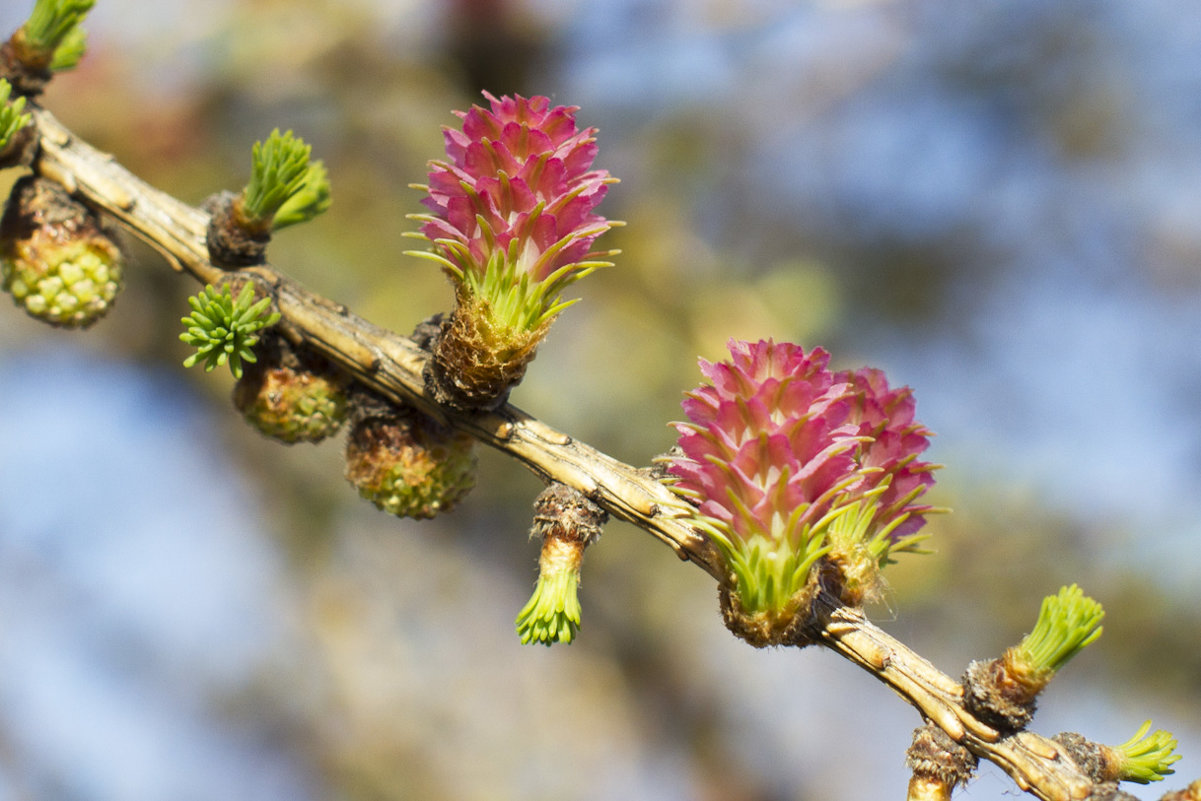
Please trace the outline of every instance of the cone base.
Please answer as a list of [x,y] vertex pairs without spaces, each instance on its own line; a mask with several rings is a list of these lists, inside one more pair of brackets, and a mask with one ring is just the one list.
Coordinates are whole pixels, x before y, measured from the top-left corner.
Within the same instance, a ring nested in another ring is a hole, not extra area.
[[427,388],[439,404],[460,411],[490,411],[504,404],[511,388],[521,381],[530,362],[535,358],[537,346],[544,331],[523,332],[503,342],[483,325],[483,310],[460,301],[450,319],[443,322],[442,329],[433,346],[433,355],[425,374]]

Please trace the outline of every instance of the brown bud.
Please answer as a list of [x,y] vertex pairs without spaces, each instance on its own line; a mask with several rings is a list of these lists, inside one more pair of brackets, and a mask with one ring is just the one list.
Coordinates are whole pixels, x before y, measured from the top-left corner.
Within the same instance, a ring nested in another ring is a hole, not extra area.
[[603,525],[608,521],[608,514],[579,490],[554,481],[538,495],[534,503],[535,512],[529,538],[552,539],[589,545],[599,539]]
[[906,765],[912,770],[914,779],[931,788],[940,786],[945,788],[947,798],[955,786],[964,785],[970,780],[978,764],[978,758],[961,744],[957,743],[940,728],[932,724],[927,724],[914,730],[913,741],[906,754]]
[[988,661],[977,660],[970,663],[962,678],[964,690],[964,705],[976,717],[1003,732],[1009,733],[1023,729],[1030,722],[1036,710],[1037,689],[1020,680],[1020,676],[1009,670],[1007,660],[1000,658]]
[[425,519],[450,510],[474,485],[476,462],[473,437],[446,428],[427,416],[415,410],[393,406],[387,414],[359,415],[348,439],[345,455],[347,479],[356,486],[361,496],[373,502],[378,508],[398,516]]
[[50,66],[54,52],[46,52],[30,47],[24,32],[24,28],[20,28],[0,46],[0,77],[5,78],[18,94],[34,97],[42,93],[53,76]]
[[211,261],[214,265],[230,268],[246,267],[265,263],[267,246],[271,237],[271,227],[254,224],[246,218],[241,209],[241,195],[225,191],[206,199],[204,207],[211,215],[207,231],[206,243]]
[[311,354],[296,351],[277,336],[266,336],[255,349],[259,361],[246,364],[242,376],[234,387],[233,400],[246,419],[265,435],[289,444],[300,442],[318,442],[337,432],[347,416],[347,379],[336,371],[323,359]]
[[719,586],[719,603],[724,623],[729,631],[749,644],[758,648],[783,645],[802,647],[814,643],[810,629],[812,604],[818,593],[818,585],[813,582],[808,583],[791,601],[784,609],[749,613],[743,609],[740,600],[731,583],[723,582]]
[[1098,783],[1115,782],[1120,779],[1122,770],[1121,756],[1108,746],[1091,741],[1076,732],[1062,732],[1050,738],[1060,744],[1077,765],[1089,778]]

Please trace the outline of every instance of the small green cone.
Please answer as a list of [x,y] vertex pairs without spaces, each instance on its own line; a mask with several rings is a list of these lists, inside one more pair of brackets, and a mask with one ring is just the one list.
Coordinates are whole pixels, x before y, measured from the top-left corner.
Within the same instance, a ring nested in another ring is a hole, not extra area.
[[124,264],[121,251],[102,230],[94,214],[54,182],[28,175],[15,185],[0,223],[0,284],[29,315],[59,327],[80,328],[91,325],[107,313],[122,286]]
[[468,435],[447,430],[430,418],[415,412],[369,417],[356,424],[348,439],[346,450],[346,477],[358,490],[361,496],[371,501],[380,509],[401,517],[427,519],[450,510],[474,486],[476,462],[473,439]]
[[580,626],[581,608],[578,593],[580,570],[585,543],[579,541],[548,538],[544,542],[539,565],[539,576],[534,592],[515,620],[516,629],[522,644],[538,643],[548,646],[557,642],[570,644]]
[[348,404],[345,379],[329,370],[328,365],[316,359],[300,359],[290,351],[282,350],[277,337],[272,337],[260,347],[261,357],[259,361],[246,366],[233,391],[234,403],[248,421],[265,435],[289,444],[300,442],[318,442],[336,433],[347,418]]

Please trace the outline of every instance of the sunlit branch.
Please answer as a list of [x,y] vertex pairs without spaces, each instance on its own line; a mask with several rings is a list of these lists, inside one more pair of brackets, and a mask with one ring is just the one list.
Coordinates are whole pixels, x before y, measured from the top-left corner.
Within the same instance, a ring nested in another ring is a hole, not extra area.
[[[279,331],[294,344],[303,344],[328,358],[361,384],[394,401],[403,402],[523,462],[539,477],[578,489],[607,512],[650,533],[721,582],[727,581],[719,553],[706,537],[679,518],[679,500],[648,470],[627,465],[507,404],[490,413],[454,413],[439,406],[427,395],[423,374],[430,355],[410,339],[378,327],[342,306],[311,292],[267,265],[238,270],[270,293],[281,316]],[[862,612],[823,594],[812,621],[814,639],[876,676],[957,742],[1004,769],[1022,789],[1046,801],[1084,800],[1094,786],[1055,742],[1026,731],[1004,737],[964,709],[962,685],[869,622]],[[136,178],[108,155],[77,138],[43,108],[31,109],[41,148],[32,168],[109,214],[158,251],[175,268],[208,285],[228,273],[210,263],[205,240],[209,216]]]

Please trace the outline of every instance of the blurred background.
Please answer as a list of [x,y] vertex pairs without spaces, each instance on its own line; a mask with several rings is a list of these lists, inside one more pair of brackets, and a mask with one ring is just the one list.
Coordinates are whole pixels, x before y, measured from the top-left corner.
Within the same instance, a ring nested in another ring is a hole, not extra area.
[[[1041,598],[1074,581],[1106,606],[1105,636],[1074,661],[1044,695],[1033,728],[1120,744],[1147,718],[1180,737],[1178,775],[1133,793],[1150,800],[1201,775],[1201,136],[1201,6],[1189,0],[524,0],[99,0],[88,21],[90,52],[79,69],[55,80],[44,103],[70,127],[157,186],[191,203],[247,180],[250,144],[278,126],[301,134],[331,169],[335,204],[323,218],[280,234],[271,261],[313,289],[400,333],[452,302],[449,287],[433,265],[404,255],[428,160],[442,155],[440,128],[488,91],[548,95],[599,129],[600,165],[620,177],[600,211],[628,223],[599,242],[623,250],[615,266],[584,281],[512,401],[555,426],[635,465],[669,448],[682,393],[697,384],[696,357],[721,358],[728,337],[784,339],[831,350],[837,368],[876,365],[915,389],[920,419],[939,434],[929,456],[944,465],[934,500],[955,510],[930,521],[932,556],[902,556],[875,620],[952,675],[1015,642],[1032,626]],[[260,438],[231,408],[229,374],[184,370],[178,322],[195,287],[134,240],[126,290],[112,314],[86,333],[53,331],[0,301],[0,801],[521,799],[777,800],[904,797],[903,754],[919,716],[868,676],[821,650],[756,651],[729,637],[719,620],[713,582],[634,527],[614,522],[584,561],[582,632],[572,646],[521,647],[512,626],[534,583],[538,545],[525,541],[537,480],[497,454],[483,451],[478,488],[452,513],[429,523],[393,519],[360,500],[341,476],[341,443],[287,447]],[[1013,798],[1010,780],[988,764],[962,798]],[[23,21],[32,0],[0,6],[4,35]]]

